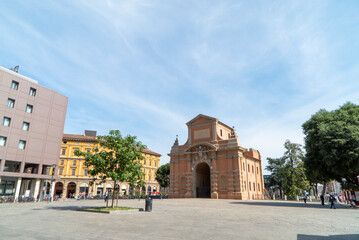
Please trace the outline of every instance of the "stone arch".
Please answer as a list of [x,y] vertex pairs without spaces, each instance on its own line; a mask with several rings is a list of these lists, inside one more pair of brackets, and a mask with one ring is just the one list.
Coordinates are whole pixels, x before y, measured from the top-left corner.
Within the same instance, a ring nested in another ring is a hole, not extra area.
[[210,198],[211,196],[211,172],[210,167],[207,163],[203,162],[201,162],[196,165],[195,170],[195,197],[200,198]]
[[54,192],[56,197],[57,196],[61,196],[63,193],[64,187],[64,183],[60,181],[61,182],[56,182]]
[[67,198],[73,198],[76,193],[76,189],[77,185],[75,182],[69,182],[67,186]]
[[200,143],[194,144],[188,147],[185,151],[186,152],[196,151],[194,150],[196,149],[200,146],[205,146],[209,148],[209,150],[217,150],[217,147],[214,145],[210,143],[206,142],[204,142]]
[[89,191],[89,184],[85,182],[82,182],[79,187],[79,193],[81,196],[88,195]]
[[121,184],[121,190],[120,191],[122,195],[127,195],[127,190],[128,188],[126,184]]

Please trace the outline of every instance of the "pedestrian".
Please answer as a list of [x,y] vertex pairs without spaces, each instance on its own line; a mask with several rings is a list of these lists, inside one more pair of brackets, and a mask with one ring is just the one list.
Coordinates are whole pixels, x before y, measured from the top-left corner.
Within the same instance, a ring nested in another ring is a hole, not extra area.
[[335,210],[336,208],[334,204],[335,198],[332,193],[329,198],[330,204],[331,202],[331,207],[330,207],[332,210],[333,206]]
[[307,196],[305,192],[303,198],[305,204],[306,204]]
[[324,198],[323,194],[320,195],[321,203],[324,207]]
[[106,190],[104,197],[104,201],[106,202],[108,197],[108,192]]

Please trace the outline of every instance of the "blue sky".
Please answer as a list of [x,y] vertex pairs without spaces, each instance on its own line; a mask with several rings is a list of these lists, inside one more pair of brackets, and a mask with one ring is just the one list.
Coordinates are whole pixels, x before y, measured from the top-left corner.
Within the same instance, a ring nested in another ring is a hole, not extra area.
[[359,2],[352,1],[130,1],[79,0],[75,1],[39,1],[0,1],[0,65],[9,68],[20,64],[20,73],[37,80],[40,84],[70,97],[64,133],[82,134],[85,129],[97,130],[99,134],[105,134],[112,129],[118,129],[124,134],[135,135],[152,150],[162,154],[162,164],[170,161],[167,155],[178,133],[180,145],[186,142],[187,136],[186,123],[200,113],[214,117],[235,128],[243,146],[255,148],[261,152],[263,159],[282,156],[284,151],[283,144],[286,139],[303,144],[301,124],[322,107],[330,111],[349,101],[359,104]]

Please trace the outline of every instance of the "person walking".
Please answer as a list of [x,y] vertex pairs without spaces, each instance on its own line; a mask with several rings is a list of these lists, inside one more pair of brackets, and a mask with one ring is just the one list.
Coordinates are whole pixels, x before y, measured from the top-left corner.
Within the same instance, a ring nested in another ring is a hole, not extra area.
[[322,193],[320,196],[321,203],[324,207],[324,197]]
[[305,192],[303,198],[305,204],[306,204],[307,198],[307,194]]
[[335,210],[336,208],[334,204],[335,198],[332,193],[329,198],[330,204],[331,202],[331,207],[330,207],[332,210],[333,206]]
[[104,200],[106,203],[108,196],[108,191],[106,191],[104,196]]

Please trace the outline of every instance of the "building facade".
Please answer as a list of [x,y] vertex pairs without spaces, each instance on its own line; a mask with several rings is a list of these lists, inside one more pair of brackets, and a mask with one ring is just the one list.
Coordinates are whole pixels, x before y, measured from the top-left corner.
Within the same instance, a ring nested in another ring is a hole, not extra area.
[[58,165],[58,154],[60,149],[67,108],[68,98],[56,92],[39,85],[37,81],[0,66],[0,119],[1,123],[0,128],[0,197],[7,197],[14,198],[15,201],[22,197],[27,197],[35,199],[50,192],[51,181],[53,177],[52,172],[53,165]]
[[177,138],[171,150],[170,155],[170,198],[205,198],[238,199],[242,200],[251,199],[262,199],[264,188],[260,151],[243,148],[236,134],[234,129],[226,125],[214,118],[200,114],[191,121],[187,123],[188,131],[188,141],[183,145],[179,145]]
[[[68,198],[82,196],[95,195],[102,196],[107,191],[114,188],[113,181],[109,180],[102,184],[98,184],[89,185],[93,178],[94,177],[88,175],[88,169],[85,165],[85,161],[83,157],[74,156],[74,150],[79,150],[85,152],[91,152],[93,148],[98,147],[96,139],[96,131],[85,131],[85,135],[64,134],[63,136],[60,154],[60,159],[58,163],[58,174],[61,178],[56,181],[54,195]],[[157,170],[160,165],[160,157],[161,155],[148,149],[144,149],[143,152],[144,158],[141,162],[145,175],[144,179],[146,183],[142,189],[132,189],[127,182],[122,182],[117,185],[119,186],[121,195],[127,195],[136,192],[147,193],[159,191],[159,185],[155,179]]]

